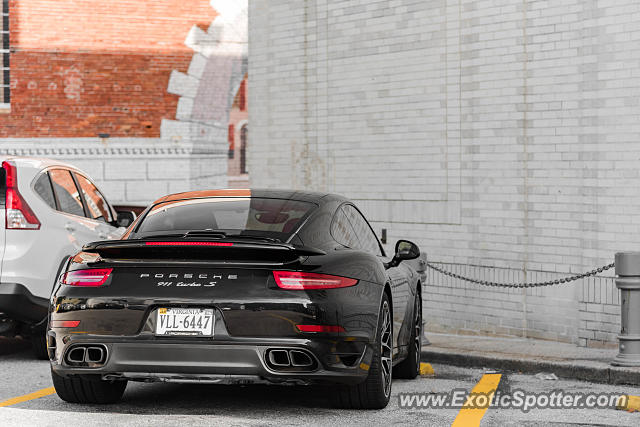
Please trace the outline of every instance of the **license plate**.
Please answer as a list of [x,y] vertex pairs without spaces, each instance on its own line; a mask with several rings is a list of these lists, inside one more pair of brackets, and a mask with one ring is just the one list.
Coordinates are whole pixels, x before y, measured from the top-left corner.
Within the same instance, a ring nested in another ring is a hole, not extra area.
[[200,336],[213,336],[213,330],[214,318],[213,309],[191,308],[160,308],[157,313],[156,326],[156,335],[177,335]]

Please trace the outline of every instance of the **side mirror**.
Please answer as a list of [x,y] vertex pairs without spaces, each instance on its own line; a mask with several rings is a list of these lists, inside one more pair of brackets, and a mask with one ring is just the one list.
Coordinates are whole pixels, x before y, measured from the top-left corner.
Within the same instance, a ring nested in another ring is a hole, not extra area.
[[136,214],[132,211],[121,211],[117,213],[116,225],[119,227],[124,227],[126,228],[134,222],[136,218]]
[[394,257],[392,259],[386,266],[388,268],[397,266],[403,261],[415,259],[420,256],[420,251],[418,246],[412,242],[405,240],[399,240],[396,244]]

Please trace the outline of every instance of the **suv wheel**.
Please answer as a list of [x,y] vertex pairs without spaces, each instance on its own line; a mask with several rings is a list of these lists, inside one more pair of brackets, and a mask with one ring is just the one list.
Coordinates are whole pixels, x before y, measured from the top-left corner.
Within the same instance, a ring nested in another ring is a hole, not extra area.
[[47,347],[47,339],[45,333],[43,329],[37,329],[31,334],[30,339],[31,343],[33,352],[37,359],[42,360],[49,360],[48,352]]

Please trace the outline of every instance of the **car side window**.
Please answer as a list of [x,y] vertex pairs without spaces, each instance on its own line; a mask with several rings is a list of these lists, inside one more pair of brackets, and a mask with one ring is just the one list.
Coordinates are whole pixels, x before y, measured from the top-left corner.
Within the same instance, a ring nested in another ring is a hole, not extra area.
[[358,248],[359,241],[350,223],[341,208],[339,208],[334,215],[334,217],[331,226],[331,234],[337,242],[349,248]]
[[382,255],[378,241],[376,237],[368,223],[361,213],[352,205],[344,205],[343,208],[345,214],[352,226],[360,242],[360,249],[371,253],[378,256]]
[[49,172],[55,193],[59,203],[59,210],[66,213],[81,216],[85,216],[80,194],[71,175],[70,171],[61,169],[54,169]]
[[79,184],[89,211],[89,218],[97,220],[101,220],[107,222],[113,221],[107,201],[102,195],[95,185],[84,176],[77,173],[75,175]]
[[34,190],[40,197],[44,201],[53,209],[56,210],[56,204],[52,186],[49,176],[50,175],[46,172],[40,175],[36,181],[34,185]]

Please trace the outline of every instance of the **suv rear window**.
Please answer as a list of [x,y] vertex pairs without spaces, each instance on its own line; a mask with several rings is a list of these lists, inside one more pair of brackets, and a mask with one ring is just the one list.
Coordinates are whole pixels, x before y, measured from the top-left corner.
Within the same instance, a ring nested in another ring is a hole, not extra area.
[[216,197],[209,198],[182,200],[161,203],[154,206],[144,217],[130,238],[138,238],[156,234],[184,233],[194,231],[222,231],[228,235],[241,234],[252,234],[284,240],[291,235],[316,206],[312,203],[293,200],[265,198]]

